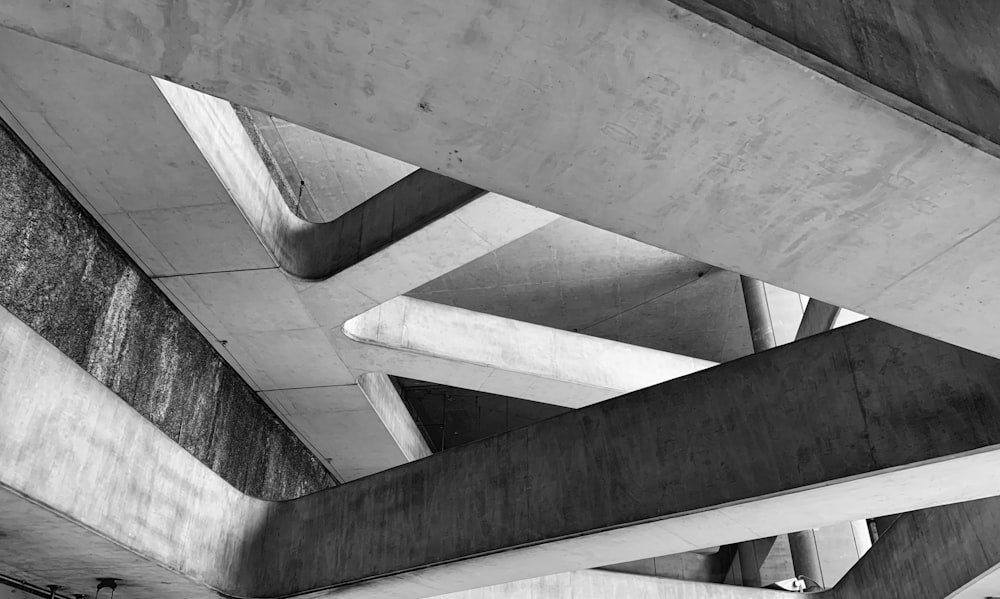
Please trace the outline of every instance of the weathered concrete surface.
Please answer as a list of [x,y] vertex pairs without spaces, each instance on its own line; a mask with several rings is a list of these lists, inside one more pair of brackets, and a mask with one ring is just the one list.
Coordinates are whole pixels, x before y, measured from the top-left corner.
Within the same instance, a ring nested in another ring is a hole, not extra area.
[[[870,321],[544,421],[535,425],[296,500],[271,504],[245,497],[216,476],[23,324],[4,312],[0,349],[0,452],[0,483],[5,487],[0,528],[28,541],[33,551],[6,551],[1,559],[29,572],[72,555],[62,571],[89,585],[95,572],[113,569],[118,577],[137,581],[134,597],[208,597],[215,590],[241,597],[277,597],[312,592],[345,596],[422,597],[599,565],[611,561],[677,552],[858,518],[984,497],[1000,492],[998,438],[1000,366],[992,359]],[[805,431],[790,425],[806,414],[823,425]]]
[[883,597],[891,599],[921,598],[976,599],[994,596],[1000,588],[1000,578],[996,575],[1000,564],[1000,537],[996,534],[1000,527],[1000,498],[991,498],[923,510],[902,516],[847,574],[836,587],[822,595],[831,599],[856,599],[862,597]]
[[[834,3],[812,0],[791,4],[777,0],[679,0],[679,4],[711,17],[714,13],[704,10],[707,5],[713,5],[779,38],[840,68],[994,143],[1000,143],[1000,117],[993,108],[1000,99],[1000,71],[991,57],[1000,39],[1000,8],[993,2],[966,0],[943,3],[914,3],[903,0],[852,0]],[[789,52],[790,56],[815,68],[827,70],[801,52]],[[726,19],[725,23],[740,32],[761,40],[746,25]],[[946,124],[935,119],[934,124],[950,131]],[[773,44],[778,51],[784,50],[781,44]]]
[[273,499],[293,498],[334,484],[323,468],[184,317],[34,158],[0,121],[0,304],[17,316],[230,483],[249,495]]
[[669,3],[610,4],[594,0],[539,3],[522,0],[496,7],[483,0],[455,7],[443,0],[423,2],[400,19],[396,2],[322,2],[279,12],[261,2],[244,3],[231,13],[206,0],[172,4],[166,20],[160,6],[92,0],[61,5],[15,0],[0,7],[1,24],[251,106],[404,160],[672,251],[993,355],[999,355],[996,263],[978,259],[998,252],[1000,206],[992,199],[1000,181],[999,161],[926,124],[820,75],[765,47]]

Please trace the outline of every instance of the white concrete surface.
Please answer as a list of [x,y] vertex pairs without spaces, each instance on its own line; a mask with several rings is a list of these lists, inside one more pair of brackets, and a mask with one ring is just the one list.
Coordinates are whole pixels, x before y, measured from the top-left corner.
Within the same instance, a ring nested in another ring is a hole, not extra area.
[[[411,353],[456,362],[451,368],[462,368],[467,364],[481,365],[486,376],[480,383],[468,388],[576,408],[686,375],[716,365],[711,362],[452,307],[407,297],[396,297],[346,322],[343,328],[346,335],[353,340],[378,346],[365,351],[366,362],[394,364],[388,368],[394,373],[420,379],[422,372],[408,364]],[[449,376],[443,372],[438,378]]]

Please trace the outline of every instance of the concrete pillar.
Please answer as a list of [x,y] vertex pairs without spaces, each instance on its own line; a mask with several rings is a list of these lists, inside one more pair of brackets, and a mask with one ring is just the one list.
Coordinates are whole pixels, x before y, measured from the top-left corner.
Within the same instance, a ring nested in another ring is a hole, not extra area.
[[819,551],[816,543],[815,532],[811,529],[788,534],[795,575],[804,577],[810,582],[814,582],[826,588],[819,557]]
[[[775,336],[766,294],[763,282],[746,276],[740,276],[751,335],[752,343],[755,353],[766,351],[776,346]],[[755,540],[738,543],[737,548],[743,584],[749,587],[762,587],[760,571],[760,566],[767,557],[766,552]],[[770,548],[773,543],[767,543],[763,547]],[[758,555],[762,550],[764,555]]]

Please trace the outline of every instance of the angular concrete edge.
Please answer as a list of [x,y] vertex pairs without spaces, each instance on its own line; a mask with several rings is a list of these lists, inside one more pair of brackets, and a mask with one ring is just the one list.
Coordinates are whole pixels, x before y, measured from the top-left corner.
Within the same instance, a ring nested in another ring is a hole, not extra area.
[[[3,312],[0,381],[0,479],[4,489],[0,525],[8,535],[30,537],[41,552],[1,556],[30,572],[35,555],[73,556],[64,579],[90,585],[93,571],[114,568],[117,575],[136,582],[136,597],[210,597],[213,590],[239,597],[282,597],[306,593],[353,597],[421,597],[606,564],[617,560],[671,553],[864,517],[981,498],[1000,491],[1000,453],[993,424],[1000,420],[1000,404],[978,392],[1000,387],[996,361],[870,321],[590,407],[297,500],[272,504],[243,497],[17,320]],[[801,431],[790,425],[801,413],[811,414],[823,427]],[[777,370],[788,372],[788,380],[774,381]],[[694,404],[714,406],[708,417]],[[932,434],[923,424],[934,419]]]
[[824,599],[857,599],[865,597],[904,599],[915,597],[929,597],[946,599],[979,599],[995,595],[1000,587],[1000,496],[922,510],[902,515],[841,581],[837,586],[823,594]]
[[358,380],[358,385],[362,390],[386,428],[393,437],[407,462],[430,456],[432,452],[413,420],[397,390],[388,376],[382,373],[373,372],[362,375]]
[[801,339],[828,331],[833,328],[842,310],[838,307],[821,301],[814,298],[810,298],[807,304],[796,334],[796,340]]
[[[350,339],[358,342],[461,364],[479,365],[491,372],[475,389],[577,408],[715,366],[713,362],[589,336],[401,296],[382,304],[346,322],[343,330]],[[392,360],[395,352],[366,351],[365,356],[375,364],[389,360],[393,367],[385,368],[395,374],[421,378],[420,370],[410,371],[405,369],[406,358]]]
[[481,189],[426,170],[418,170],[336,219],[326,223],[312,223],[295,215],[288,206],[264,161],[230,103],[153,77],[155,83],[267,249],[285,272],[307,280],[321,280],[331,277],[487,192]]
[[[196,37],[153,5],[78,0],[70,6],[11,0],[0,7],[1,25],[199,89],[458,178],[683,255],[758,278],[946,340],[1000,356],[994,326],[967,327],[969,320],[997,325],[997,264],[976,259],[1000,248],[1000,209],[992,200],[999,178],[996,158],[715,23],[668,2],[611,6],[595,0],[539,4],[523,1],[492,13],[486,0],[456,8],[446,2],[423,4],[404,21],[392,20],[397,8],[393,2],[328,2],[283,12],[245,8],[238,12],[241,36],[232,35],[231,16],[207,0],[187,2],[180,12],[200,27]],[[462,42],[470,23],[497,34]],[[501,107],[495,101],[513,88],[523,100]],[[550,86],[552,64],[559,65],[563,84]],[[314,60],[332,41],[344,48]],[[572,135],[562,133],[567,114],[576,126]],[[733,148],[733,138],[753,139],[755,143]],[[366,95],[365,75],[379,83]],[[368,21],[384,25],[365,34]],[[422,69],[401,69],[399,64],[422,64]],[[591,43],[613,32],[608,44]],[[314,64],[308,75],[299,66]]]
[[595,570],[587,570],[564,573],[439,596],[434,599],[673,599],[787,599],[788,592],[734,586],[692,582],[639,575]]

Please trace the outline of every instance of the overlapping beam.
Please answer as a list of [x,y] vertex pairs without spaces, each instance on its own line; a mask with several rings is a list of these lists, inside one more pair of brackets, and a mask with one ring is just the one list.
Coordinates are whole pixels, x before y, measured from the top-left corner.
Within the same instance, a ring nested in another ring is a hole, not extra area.
[[13,0],[0,5],[0,24],[235,101],[582,221],[992,355],[1000,355],[997,263],[979,259],[1000,251],[1000,206],[993,200],[1000,178],[998,159],[713,22],[666,2],[617,4],[575,0],[454,3],[431,0],[401,10],[392,0],[312,2],[279,9],[262,1],[232,6],[205,0],[161,4],[98,0],[57,3]]
[[[343,323],[554,220],[555,215],[426,171],[416,172],[333,223],[311,224],[292,215],[231,104],[5,29],[0,34],[0,65],[8,79],[0,97],[37,151],[145,267],[159,285],[286,421],[341,479],[352,480],[429,454],[414,424],[401,416],[406,413],[392,387],[381,383],[377,397],[363,392],[356,381],[370,373],[393,373],[500,394],[579,407],[712,365],[708,362],[403,298],[392,305],[406,307],[410,325],[443,320],[456,328],[449,333],[430,331],[421,348],[362,344],[344,334]],[[573,359],[598,355],[607,370],[578,368]],[[457,340],[448,335],[493,331]]]
[[870,320],[605,402],[300,499],[273,504],[241,496],[24,325],[3,312],[0,353],[0,484],[4,489],[0,526],[11,538],[24,539],[38,552],[8,551],[1,557],[26,572],[70,554],[65,579],[89,583],[94,571],[107,571],[136,582],[135,597],[207,596],[216,591],[240,597],[283,597],[306,593],[352,596],[423,597],[652,555],[672,553],[852,519],[976,499],[1000,493],[1000,402],[1000,367],[995,360]]

